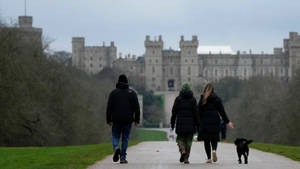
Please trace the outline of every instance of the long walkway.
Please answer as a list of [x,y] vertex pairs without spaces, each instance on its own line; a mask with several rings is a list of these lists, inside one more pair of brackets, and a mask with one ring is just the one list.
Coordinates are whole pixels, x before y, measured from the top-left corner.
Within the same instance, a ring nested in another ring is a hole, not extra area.
[[190,169],[232,169],[236,168],[249,169],[300,169],[300,162],[296,162],[284,157],[278,155],[267,153],[252,149],[250,149],[249,164],[238,164],[237,160],[237,156],[235,146],[231,144],[225,144],[223,143],[219,144],[217,153],[218,155],[218,162],[211,164],[205,164],[206,158],[203,143],[193,143],[190,161],[188,165],[179,163],[179,153],[175,142],[143,142],[128,149],[128,155],[127,160],[130,162],[127,164],[112,163],[112,156],[109,156],[106,158],[89,167],[88,169],[183,169],[181,168]]

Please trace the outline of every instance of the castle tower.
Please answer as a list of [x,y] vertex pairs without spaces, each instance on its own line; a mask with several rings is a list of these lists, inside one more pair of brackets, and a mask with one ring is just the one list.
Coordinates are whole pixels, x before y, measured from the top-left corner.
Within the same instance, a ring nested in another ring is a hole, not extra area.
[[186,41],[182,35],[181,38],[180,42],[181,56],[181,75],[180,73],[181,80],[181,84],[186,83],[184,82],[193,83],[193,81],[197,81],[199,77],[199,68],[197,51],[198,47],[198,40],[197,36],[193,36],[191,41]]
[[72,65],[82,70],[86,69],[85,68],[85,66],[83,61],[85,46],[84,48],[85,44],[85,39],[82,37],[73,37],[72,40]]
[[117,48],[115,46],[113,41],[111,41],[110,46],[108,48],[108,52],[107,65],[108,67],[112,67],[112,63],[117,59]]
[[33,17],[31,16],[19,16],[19,24],[20,28],[32,28],[33,21]]
[[150,36],[147,35],[146,38],[144,45],[145,44],[146,51],[145,52],[145,84],[146,90],[159,91],[164,90],[163,87],[163,75],[162,68],[163,64],[162,61],[162,57],[163,43],[162,38],[160,35],[158,40],[150,40]]
[[289,78],[291,79],[295,74],[298,69],[300,69],[300,37],[297,32],[290,32],[290,34],[289,39],[285,39],[284,41],[284,45],[285,53],[288,55],[289,59]]

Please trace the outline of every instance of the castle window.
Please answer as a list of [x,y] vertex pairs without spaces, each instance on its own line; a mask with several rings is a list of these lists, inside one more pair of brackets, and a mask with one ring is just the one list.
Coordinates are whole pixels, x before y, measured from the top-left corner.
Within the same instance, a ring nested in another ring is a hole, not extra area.
[[194,60],[192,58],[192,63],[194,63]]
[[173,75],[173,67],[171,67],[170,70],[170,74]]
[[247,71],[248,70],[244,69],[244,74],[245,78],[247,75]]
[[101,61],[101,58],[99,58],[99,61]]
[[90,64],[90,67],[93,67],[93,64]]
[[215,70],[215,76],[218,76],[218,70]]
[[153,76],[152,81],[155,82],[155,78]]
[[158,60],[156,58],[156,63],[158,63]]
[[133,70],[133,66],[131,66],[131,70]]
[[155,54],[155,51],[153,49],[152,54]]
[[191,75],[191,67],[188,67],[188,75]]
[[102,64],[100,64],[99,66],[101,69],[102,65]]
[[93,58],[93,57],[91,57],[90,59],[92,62]]
[[185,59],[185,63],[187,63],[187,59]]
[[228,76],[228,70],[225,70],[225,76]]
[[216,58],[215,63],[216,64],[218,64],[218,60]]
[[152,67],[152,73],[155,73],[155,67]]
[[191,78],[188,78],[188,81],[191,82]]
[[261,64],[263,64],[263,59],[261,59]]
[[282,75],[284,71],[282,67],[281,69],[281,73]]

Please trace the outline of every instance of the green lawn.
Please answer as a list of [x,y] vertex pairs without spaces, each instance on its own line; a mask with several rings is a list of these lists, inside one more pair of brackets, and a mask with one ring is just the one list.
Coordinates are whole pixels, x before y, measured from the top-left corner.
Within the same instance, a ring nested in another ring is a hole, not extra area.
[[[0,148],[0,168],[7,169],[84,169],[88,166],[100,160],[106,156],[113,153],[111,143],[105,143],[101,144],[80,146],[51,147],[38,147],[16,148]],[[138,141],[128,143],[131,145],[137,145]]]
[[136,129],[135,134],[136,134],[135,139],[141,141],[168,141],[167,137],[167,133],[162,131],[155,131],[140,129]]
[[291,146],[277,145],[273,144],[255,143],[251,143],[249,146],[252,148],[254,148],[262,151],[269,152],[281,155],[289,158],[296,161],[300,161],[300,146]]
[[[76,146],[48,147],[30,147],[10,148],[0,147],[0,168],[7,169],[84,169],[88,166],[91,165],[109,155],[113,153],[111,143],[103,143],[101,144],[92,145]],[[139,141],[131,141],[128,145],[135,145],[142,141],[166,141],[167,137],[165,132],[157,131],[151,131],[139,129],[136,129],[136,136],[135,140]]]

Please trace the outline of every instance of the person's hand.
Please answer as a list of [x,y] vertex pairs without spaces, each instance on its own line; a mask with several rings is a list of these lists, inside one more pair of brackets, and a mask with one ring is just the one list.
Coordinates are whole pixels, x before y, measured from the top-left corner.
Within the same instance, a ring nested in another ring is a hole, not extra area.
[[234,126],[232,122],[230,122],[226,125],[230,128],[234,128]]
[[139,125],[139,123],[135,122],[135,126],[138,127]]
[[114,124],[111,122],[109,122],[108,125],[111,126]]

